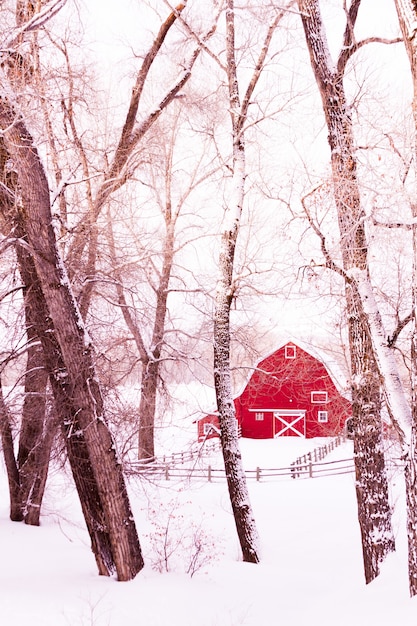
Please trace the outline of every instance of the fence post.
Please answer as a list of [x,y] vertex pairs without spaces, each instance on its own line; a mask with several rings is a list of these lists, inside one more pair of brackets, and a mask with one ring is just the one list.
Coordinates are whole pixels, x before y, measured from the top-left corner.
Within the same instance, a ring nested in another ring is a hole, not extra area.
[[256,481],[260,481],[261,470],[258,466],[256,469]]
[[309,466],[309,477],[312,478],[313,476],[313,464],[310,459]]
[[298,474],[299,458],[293,462],[291,466],[292,478],[298,478]]
[[166,464],[165,467],[165,480],[168,481],[169,479],[169,464]]
[[208,467],[208,482],[212,482],[212,469],[210,464]]

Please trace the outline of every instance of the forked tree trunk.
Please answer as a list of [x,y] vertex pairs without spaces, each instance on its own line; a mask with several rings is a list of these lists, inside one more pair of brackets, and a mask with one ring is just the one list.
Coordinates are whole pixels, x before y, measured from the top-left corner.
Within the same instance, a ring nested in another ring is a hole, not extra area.
[[166,231],[162,255],[162,269],[159,276],[159,283],[155,291],[156,298],[154,310],[155,310],[150,348],[146,348],[141,330],[133,315],[125,296],[122,273],[118,270],[118,264],[111,220],[108,215],[107,228],[107,238],[115,276],[118,301],[126,324],[133,338],[140,356],[141,366],[141,390],[139,408],[138,450],[138,459],[144,463],[151,462],[155,459],[155,422],[157,395],[159,386],[161,355],[165,342],[165,325],[167,313],[167,302],[174,255],[175,230],[176,218],[172,213],[170,199],[167,198],[164,216]]
[[23,243],[18,248],[18,253],[20,269],[24,283],[31,284],[32,321],[42,345],[46,366],[50,379],[57,414],[67,449],[68,457],[86,523],[92,543],[92,548],[100,574],[107,575],[113,572],[114,568],[111,543],[105,517],[96,484],[94,470],[80,424],[77,419],[77,410],[68,388],[68,379],[65,375],[65,367],[60,347],[57,341],[53,326],[38,277],[33,259],[24,243],[26,239],[17,221],[16,226],[16,233]]
[[[24,520],[26,524],[39,525],[41,505],[48,471],[50,451],[56,429],[50,416],[53,412],[46,410],[48,375],[46,371],[43,352],[37,336],[33,319],[33,300],[31,287],[22,276],[25,322],[28,347],[26,351],[27,356],[23,405],[17,459],[14,456],[14,449],[10,425],[4,421],[4,448],[5,456],[11,457],[5,461],[9,470],[12,455],[14,471],[9,474],[11,499],[10,516],[13,521]],[[0,209],[5,230],[19,237],[18,229],[12,218],[15,204],[14,197],[18,194],[16,176],[5,167],[9,157],[2,141],[0,141],[0,177],[4,186],[0,195]],[[21,269],[21,256],[17,247],[18,264]],[[15,484],[19,484],[19,490],[15,489]],[[14,475],[15,470],[18,474],[17,479]]]
[[[158,287],[156,293],[155,315],[151,343],[151,350],[147,354],[138,344],[138,349],[143,356],[142,360],[141,393],[139,409],[138,459],[144,461],[152,461],[155,457],[155,425],[156,405],[160,373],[161,355],[165,340],[165,323],[167,312],[167,302],[169,286],[174,256],[174,236],[175,222],[172,218],[171,213],[167,207],[165,216],[166,232],[163,254],[163,264]],[[138,329],[134,336],[138,334]]]
[[[48,332],[54,335],[62,360],[61,368],[56,370],[51,381],[54,391],[66,389],[56,404],[58,414],[63,415],[68,447],[72,452],[73,463],[72,468],[100,573],[109,574],[116,571],[119,580],[128,580],[134,577],[143,566],[141,551],[120,464],[117,460],[113,441],[104,418],[102,397],[93,366],[92,347],[72,294],[57,248],[50,207],[48,183],[36,149],[22,119],[18,117],[4,96],[0,101],[0,124],[4,131],[4,143],[13,163],[21,193],[21,208],[17,207],[21,224],[26,236],[52,327]],[[91,482],[84,479],[88,472]]]
[[[379,573],[380,564],[395,545],[391,522],[388,488],[382,444],[381,399],[381,393],[378,367],[374,355],[370,331],[359,293],[353,280],[346,283],[346,300],[348,320],[352,382],[353,409],[355,424],[355,458],[358,517],[361,530],[364,566],[366,583],[372,581]],[[361,0],[354,0],[351,4],[341,52],[336,63],[332,63],[318,0],[298,0],[303,25],[312,68],[320,93],[328,131],[328,138],[331,154],[333,189],[338,218],[344,270],[348,274],[353,268],[368,273],[367,245],[364,227],[364,218],[357,179],[352,124],[346,101],[343,83],[345,66],[353,51],[353,29]]]

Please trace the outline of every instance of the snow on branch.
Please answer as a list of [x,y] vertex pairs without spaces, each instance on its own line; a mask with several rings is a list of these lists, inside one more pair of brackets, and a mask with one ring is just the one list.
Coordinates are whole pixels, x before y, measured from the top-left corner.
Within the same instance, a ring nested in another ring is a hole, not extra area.
[[53,17],[63,8],[67,1],[68,0],[55,0],[48,5],[42,10],[36,14],[18,29],[16,29],[13,36],[6,45],[8,49],[14,47],[24,34],[38,29],[48,22]]

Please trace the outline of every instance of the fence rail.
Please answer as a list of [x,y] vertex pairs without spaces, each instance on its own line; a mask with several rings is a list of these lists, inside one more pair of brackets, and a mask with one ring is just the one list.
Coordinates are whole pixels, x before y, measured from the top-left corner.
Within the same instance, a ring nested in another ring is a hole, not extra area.
[[337,447],[343,443],[346,439],[343,434],[339,434],[339,435],[329,440],[327,443],[317,447],[311,451],[297,458],[291,465],[303,465],[313,463],[320,461]]
[[[193,479],[213,482],[226,479],[225,470],[215,468],[210,465],[206,467],[200,467],[195,464],[190,468],[180,466],[194,461],[220,449],[220,439],[212,439],[204,442],[201,446],[184,451],[158,457],[152,462],[129,461],[125,465],[125,472],[130,475],[140,475],[149,479],[164,479],[168,481],[172,479],[187,480]],[[325,444],[317,447],[294,461],[289,467],[277,468],[262,468],[258,467],[254,470],[245,470],[247,479],[258,481],[283,477],[300,478],[311,478],[321,476],[335,475],[353,472],[354,468],[353,459],[347,459],[325,463],[321,460],[342,443],[345,439],[343,435],[338,435]]]
[[[294,463],[289,467],[279,468],[257,468],[253,470],[245,470],[246,478],[258,482],[279,478],[312,478],[345,474],[354,472],[354,464],[352,458],[328,462],[311,462],[298,464]],[[128,474],[141,476],[149,480],[200,480],[210,482],[216,482],[225,480],[226,476],[224,469],[215,468],[210,465],[206,467],[183,468],[167,463],[153,463],[148,465],[130,464],[126,469]]]
[[164,466],[167,465],[173,466],[180,465],[197,460],[213,453],[220,450],[220,439],[212,439],[204,442],[201,446],[182,451],[156,457],[152,463],[148,461],[144,462],[138,461],[126,461],[125,466],[126,464],[127,471],[134,470],[138,471],[142,469],[149,469],[160,465]]

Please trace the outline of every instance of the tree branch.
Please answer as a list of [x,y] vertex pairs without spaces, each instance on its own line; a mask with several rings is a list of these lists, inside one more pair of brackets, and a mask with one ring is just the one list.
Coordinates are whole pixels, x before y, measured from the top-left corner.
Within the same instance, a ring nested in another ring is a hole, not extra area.
[[399,336],[401,332],[408,324],[413,318],[413,314],[411,311],[411,313],[407,315],[404,319],[398,321],[397,325],[392,335],[387,338],[387,344],[390,348],[394,347]]
[[[241,106],[239,120],[239,132],[241,132],[244,122],[245,122],[252,95],[257,84],[264,66],[266,57],[270,46],[273,35],[279,23],[283,17],[287,9],[281,9],[281,10],[272,21],[269,27],[255,67],[250,81],[245,93]],[[295,4],[295,0],[290,0],[288,7],[290,7]]]
[[21,41],[23,35],[29,32],[39,29],[60,11],[68,0],[55,0],[55,1],[38,13],[37,13],[22,26],[16,30],[13,37],[7,43],[5,47],[8,48],[12,48]]
[[350,282],[352,281],[347,275],[344,270],[335,263],[332,258],[327,248],[325,236],[314,221],[307,207],[306,202],[307,198],[311,196],[319,189],[324,185],[322,183],[316,187],[304,196],[300,200],[305,213],[307,217],[309,223],[311,227],[315,233],[319,238],[321,243],[321,249],[323,256],[325,260],[325,267],[334,271],[338,274],[343,277],[345,281]]

